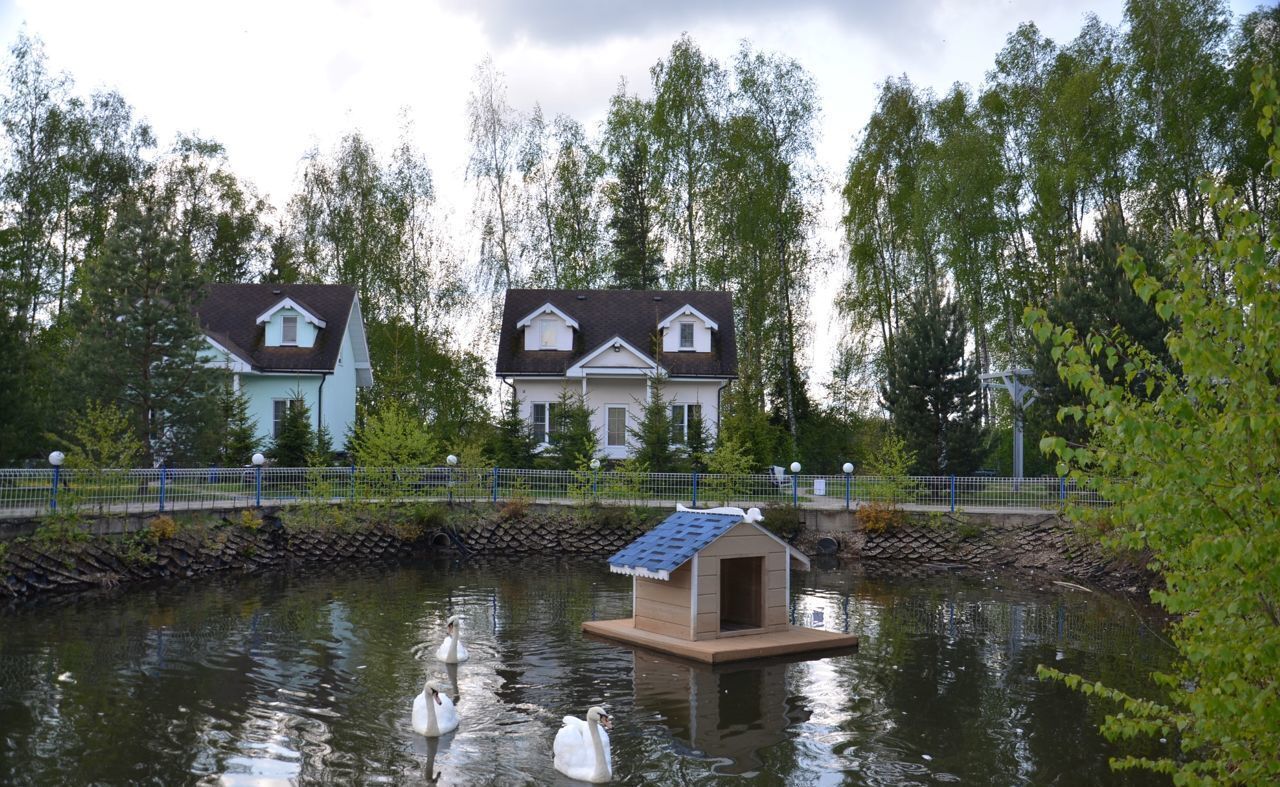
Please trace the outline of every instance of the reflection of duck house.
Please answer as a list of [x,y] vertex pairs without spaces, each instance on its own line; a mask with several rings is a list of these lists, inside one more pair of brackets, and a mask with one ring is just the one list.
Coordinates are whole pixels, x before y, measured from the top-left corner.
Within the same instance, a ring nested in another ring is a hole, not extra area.
[[786,665],[781,663],[713,665],[677,661],[640,649],[633,652],[634,701],[638,710],[664,719],[664,725],[675,739],[710,757],[728,759],[730,763],[717,767],[717,772],[742,773],[765,768],[759,752],[787,739],[786,729],[792,723],[806,720],[809,714],[803,706],[789,707],[786,680]]
[[793,654],[855,646],[857,637],[793,626],[787,621],[792,566],[808,569],[808,558],[761,526],[737,513],[678,511],[609,559],[610,570],[633,577],[633,617],[621,620],[585,622],[582,628],[590,633],[708,663]]

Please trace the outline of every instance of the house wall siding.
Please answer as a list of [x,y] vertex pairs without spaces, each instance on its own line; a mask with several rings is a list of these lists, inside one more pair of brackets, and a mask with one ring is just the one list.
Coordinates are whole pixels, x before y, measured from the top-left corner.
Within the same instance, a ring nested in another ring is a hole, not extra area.
[[[578,394],[583,393],[583,379],[586,379],[586,400],[588,407],[594,410],[592,422],[597,432],[602,454],[609,458],[622,459],[630,454],[631,447],[607,447],[607,406],[622,405],[628,407],[627,422],[629,429],[638,427],[648,395],[648,377],[606,378],[590,377],[581,379],[522,379],[513,381],[520,401],[520,414],[526,422],[531,421],[533,404],[557,401],[563,392]],[[713,437],[718,432],[718,391],[722,383],[716,380],[699,380],[695,381],[667,380],[664,386],[663,396],[673,403],[698,404],[702,406],[702,417]]]
[[681,566],[671,573],[669,581],[636,578],[633,616],[636,628],[683,639],[692,639],[690,621],[691,616],[690,601],[692,575],[691,562]]
[[764,631],[784,630],[788,627],[787,588],[788,555],[786,549],[774,539],[760,532],[755,525],[746,522],[737,525],[698,553],[699,579],[698,617],[694,634],[694,639],[714,639],[719,637],[720,617],[720,560],[727,558],[764,556]]

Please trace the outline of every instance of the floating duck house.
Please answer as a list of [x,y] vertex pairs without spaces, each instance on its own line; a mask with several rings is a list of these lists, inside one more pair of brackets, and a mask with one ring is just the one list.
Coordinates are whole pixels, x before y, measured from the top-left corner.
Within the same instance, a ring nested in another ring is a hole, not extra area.
[[759,524],[760,514],[755,508],[748,514],[721,509],[708,511],[680,510],[608,559],[611,571],[633,577],[633,618],[611,621],[593,621],[582,624],[586,632],[709,663],[855,646],[857,637],[792,626],[788,619],[792,567],[808,570],[809,558]]

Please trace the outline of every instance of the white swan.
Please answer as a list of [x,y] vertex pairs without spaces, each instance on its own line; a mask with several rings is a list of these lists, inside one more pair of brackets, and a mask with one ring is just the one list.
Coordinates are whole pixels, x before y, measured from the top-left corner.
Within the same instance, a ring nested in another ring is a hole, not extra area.
[[442,694],[440,685],[434,680],[428,680],[423,691],[415,698],[412,709],[412,724],[414,731],[428,737],[437,737],[455,730],[459,725],[460,717],[451,699],[446,695]]
[[759,522],[763,520],[763,516],[759,508],[753,507],[745,511],[737,507],[722,507],[706,509],[701,509],[689,508],[678,503],[676,507],[678,512],[689,512],[715,514],[729,514],[738,516],[747,522]]
[[592,783],[605,783],[612,779],[611,752],[607,730],[612,726],[610,718],[601,707],[593,707],[588,710],[586,722],[571,716],[564,717],[562,727],[557,734],[553,746],[555,770],[571,778]]
[[457,663],[468,660],[469,656],[466,648],[460,643],[460,623],[463,618],[458,615],[452,615],[447,620],[446,637],[436,652],[438,660],[448,663]]

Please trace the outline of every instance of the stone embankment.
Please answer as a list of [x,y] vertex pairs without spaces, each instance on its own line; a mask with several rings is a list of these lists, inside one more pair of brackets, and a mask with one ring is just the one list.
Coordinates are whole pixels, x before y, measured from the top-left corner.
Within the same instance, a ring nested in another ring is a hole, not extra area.
[[[431,552],[449,552],[465,557],[474,554],[611,554],[667,516],[668,510],[613,507],[568,507],[511,503],[503,505],[416,506],[341,514],[335,509],[239,511],[169,516],[148,515],[83,523],[87,538],[51,538],[30,523],[27,536],[0,538],[0,601],[143,582],[185,580],[218,573],[275,570],[361,561],[400,560]],[[895,513],[888,525],[868,529],[856,513],[775,511],[771,521],[807,554],[833,554],[843,559],[1034,570],[1129,592],[1148,589],[1154,580],[1140,556],[1118,556],[1103,549],[1092,538],[1058,516]]]

